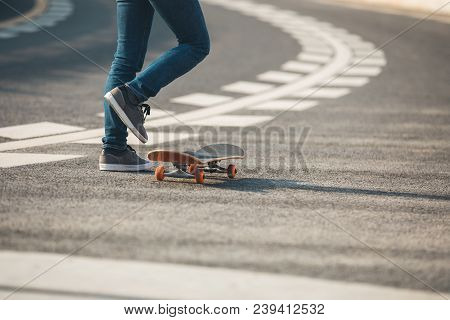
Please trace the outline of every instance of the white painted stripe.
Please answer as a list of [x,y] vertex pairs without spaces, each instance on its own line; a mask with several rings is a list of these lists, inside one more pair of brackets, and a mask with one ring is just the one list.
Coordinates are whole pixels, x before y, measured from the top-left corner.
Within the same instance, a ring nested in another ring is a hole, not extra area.
[[367,42],[355,41],[357,42],[351,42],[350,45],[354,50],[371,50],[375,49],[375,45],[373,43]]
[[175,98],[170,100],[171,102],[181,104],[198,106],[202,107],[206,107],[232,100],[232,97],[217,95],[201,93],[195,93]]
[[302,77],[298,74],[285,72],[277,71],[268,71],[257,76],[258,80],[277,83],[288,83],[297,81]]
[[323,88],[313,88],[302,91],[301,92],[293,93],[289,96],[299,98],[324,99],[334,99],[339,98],[350,93],[350,90],[346,88],[329,88],[325,87]]
[[[182,141],[188,139],[193,139],[197,137],[197,134],[180,133],[168,132],[148,132],[149,140],[146,144],[142,143],[139,139],[130,132],[129,133],[127,139],[127,144],[132,145],[138,145],[153,146],[167,143],[172,142]],[[96,137],[98,138],[93,138],[76,141],[70,143],[85,144],[102,144],[102,137]]]
[[326,86],[337,86],[341,87],[342,86],[355,87],[359,87],[365,85],[369,82],[369,78],[363,77],[341,77],[334,79],[330,82],[326,82]]
[[255,82],[241,81],[239,81],[234,83],[226,85],[221,88],[224,91],[237,93],[248,94],[254,94],[263,92],[271,89],[275,87],[271,84]]
[[55,135],[46,137],[37,138],[15,141],[0,143],[0,151],[4,151],[15,150],[54,144],[61,143],[67,143],[67,142],[96,137],[98,137],[104,134],[104,128],[98,128],[100,129],[95,129],[72,133]]
[[380,74],[381,72],[381,68],[377,67],[369,67],[359,66],[355,66],[348,70],[343,74],[346,76],[376,76]]
[[384,58],[367,58],[363,59],[359,58],[354,58],[352,62],[353,63],[358,63],[358,65],[377,66],[381,67],[385,66],[387,62],[386,61]]
[[326,63],[330,61],[331,59],[332,58],[328,55],[326,55],[307,53],[300,53],[297,58],[300,60],[309,62],[322,63]]
[[248,107],[248,109],[253,110],[260,110],[283,111],[301,111],[317,106],[319,102],[313,101],[308,100],[304,101],[285,99],[280,99],[278,100],[274,100]]
[[189,125],[202,126],[232,127],[246,127],[255,125],[259,123],[271,120],[274,117],[270,116],[262,116],[240,115],[221,115],[217,116],[213,116],[209,118],[203,119],[187,121]]
[[308,45],[310,46],[304,46],[303,50],[305,53],[318,54],[332,55],[333,54],[333,50],[327,46],[312,46]]
[[[91,296],[116,296],[125,299],[247,299],[317,300],[336,299],[440,299],[438,295],[432,292],[381,286],[370,284],[329,280],[290,275],[213,267],[168,263],[74,256],[68,257],[62,254],[31,252],[0,251],[0,286],[16,288],[33,279],[51,266],[55,267],[30,283],[21,292],[34,299],[47,291],[50,293],[63,292],[69,296],[77,293]],[[16,293],[11,298],[21,298]],[[33,291],[41,292],[33,295]],[[67,296],[60,293],[62,298]]]
[[[146,122],[150,122],[155,119],[160,118],[167,116],[169,116],[175,114],[175,112],[173,111],[157,109],[152,107],[150,117],[149,115],[146,119]],[[104,118],[104,114],[103,112],[101,113],[97,113],[97,116],[103,118]]]
[[315,71],[320,66],[317,64],[300,62],[298,61],[289,61],[282,65],[281,69],[287,71],[305,73],[310,73]]
[[17,34],[12,31],[0,31],[0,39],[9,39],[17,36]]
[[12,139],[23,139],[43,136],[59,134],[78,131],[85,130],[81,127],[73,126],[49,122],[39,122],[41,123],[36,123],[24,125],[20,125],[0,128],[0,136]]
[[8,168],[29,165],[45,163],[73,159],[83,157],[82,155],[69,155],[47,154],[25,153],[0,153],[0,168]]
[[384,58],[384,52],[380,51],[370,50],[354,50],[354,56],[357,58]]

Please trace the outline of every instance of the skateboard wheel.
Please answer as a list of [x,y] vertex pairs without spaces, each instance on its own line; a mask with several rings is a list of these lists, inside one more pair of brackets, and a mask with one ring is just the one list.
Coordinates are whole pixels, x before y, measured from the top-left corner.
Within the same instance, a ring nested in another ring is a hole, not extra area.
[[190,164],[188,168],[188,173],[194,174],[192,173],[194,173],[196,168],[197,168],[197,164]]
[[231,179],[235,178],[236,174],[237,174],[237,170],[235,165],[231,164],[230,164],[227,169],[227,176]]
[[194,174],[196,183],[201,184],[205,183],[204,182],[204,173],[203,169],[197,168],[195,168],[195,170]]
[[164,173],[165,173],[165,169],[164,166],[158,166],[155,171],[155,176],[158,181],[163,181],[165,176]]

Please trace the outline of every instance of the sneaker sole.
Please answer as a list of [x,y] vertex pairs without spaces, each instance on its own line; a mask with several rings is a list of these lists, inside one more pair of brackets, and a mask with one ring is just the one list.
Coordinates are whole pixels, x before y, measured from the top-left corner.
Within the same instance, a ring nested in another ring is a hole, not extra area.
[[99,164],[99,167],[100,171],[117,171],[121,172],[126,171],[126,172],[131,171],[147,171],[151,169],[154,165],[151,162],[139,165],[132,165],[112,164]]
[[139,133],[139,132],[134,126],[123,110],[110,92],[108,92],[104,97],[122,121],[132,132],[139,140],[145,144],[148,140]]

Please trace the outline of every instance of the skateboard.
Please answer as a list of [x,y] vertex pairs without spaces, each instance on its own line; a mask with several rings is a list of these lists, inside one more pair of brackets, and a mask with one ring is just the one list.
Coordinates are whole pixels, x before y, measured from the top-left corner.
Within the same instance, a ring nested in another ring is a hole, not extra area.
[[236,165],[231,164],[226,168],[220,166],[220,161],[225,160],[240,159],[244,158],[245,153],[243,149],[237,146],[228,144],[212,144],[204,147],[196,151],[186,151],[182,152],[170,150],[155,150],[148,153],[148,159],[151,161],[172,163],[175,169],[167,172],[163,165],[158,166],[155,171],[155,176],[158,181],[162,181],[165,177],[180,178],[193,178],[198,184],[203,184],[205,176],[204,173],[226,173],[229,179],[234,179],[237,173]]

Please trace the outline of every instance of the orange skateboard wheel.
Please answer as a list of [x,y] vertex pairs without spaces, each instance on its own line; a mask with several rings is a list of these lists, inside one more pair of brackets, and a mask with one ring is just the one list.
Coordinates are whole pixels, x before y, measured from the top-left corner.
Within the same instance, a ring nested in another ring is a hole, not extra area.
[[195,171],[197,167],[197,164],[190,164],[188,168],[188,172],[192,174],[194,174]]
[[164,173],[165,173],[165,169],[164,166],[158,166],[155,171],[155,176],[158,181],[163,181],[165,176]]
[[203,169],[195,168],[195,170],[194,174],[196,183],[201,184],[205,183],[204,182],[204,173]]
[[227,169],[227,176],[231,179],[235,178],[236,174],[237,174],[237,170],[235,165],[231,164],[230,164]]

